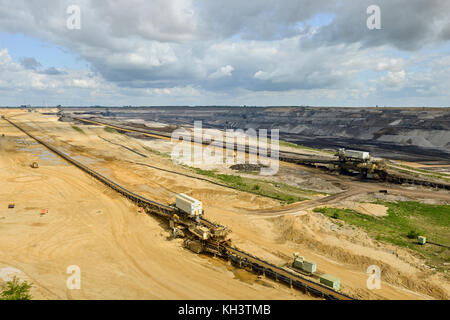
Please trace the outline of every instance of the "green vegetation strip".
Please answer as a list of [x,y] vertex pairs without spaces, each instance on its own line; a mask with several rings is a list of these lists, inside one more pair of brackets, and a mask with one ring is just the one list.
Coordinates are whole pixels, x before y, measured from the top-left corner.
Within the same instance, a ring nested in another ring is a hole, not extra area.
[[[289,204],[306,200],[309,199],[304,196],[322,195],[327,195],[324,193],[302,189],[282,183],[268,181],[260,179],[254,179],[233,175],[221,174],[215,171],[201,169],[184,165],[181,165],[189,170],[194,172],[199,175],[205,176],[211,178],[206,181],[222,186],[241,191],[254,194],[265,197],[270,198]],[[149,152],[155,155],[166,158],[171,158],[170,154],[161,152],[146,146],[142,147]],[[247,174],[253,174],[257,175],[259,173],[253,172],[240,172]]]
[[164,153],[159,151],[146,146],[143,146],[144,149],[153,154],[159,156],[166,158],[171,158],[171,155],[168,153]]
[[85,133],[81,128],[80,128],[74,125],[71,127],[76,131],[80,133],[86,134]]
[[414,251],[427,261],[428,264],[435,266],[441,271],[445,269],[444,263],[450,263],[450,250],[429,244],[423,246],[418,244],[417,239],[419,235],[427,237],[428,240],[448,246],[450,243],[450,234],[449,230],[450,222],[450,205],[437,205],[425,204],[417,202],[382,202],[380,201],[375,203],[378,204],[388,206],[388,216],[380,217],[365,215],[349,209],[325,208],[317,208],[313,211],[319,212],[329,217],[336,222],[336,224],[341,225],[343,221],[347,223],[361,228],[378,240],[387,242],[402,247],[406,247]]
[[104,131],[108,132],[109,133],[119,133],[116,129],[109,127],[105,126],[107,127],[104,127]]
[[21,282],[16,276],[10,281],[6,282],[5,286],[0,287],[0,300],[31,300],[32,298],[30,290],[33,286],[25,281]]
[[303,201],[309,199],[304,197],[306,195],[316,195],[320,193],[314,191],[302,189],[282,183],[273,182],[260,179],[252,179],[234,175],[220,174],[215,171],[199,169],[200,168],[190,168],[198,174],[212,178],[234,189],[251,193],[266,197],[272,198],[288,204]]

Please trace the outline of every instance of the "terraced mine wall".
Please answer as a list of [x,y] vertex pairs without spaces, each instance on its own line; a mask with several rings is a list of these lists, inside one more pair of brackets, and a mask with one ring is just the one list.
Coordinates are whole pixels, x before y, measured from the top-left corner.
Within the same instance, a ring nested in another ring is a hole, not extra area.
[[414,161],[436,161],[440,163],[450,163],[450,108],[356,108],[304,107],[271,107],[265,108],[243,107],[152,107],[150,108],[115,108],[63,109],[67,113],[77,112],[103,116],[103,117],[127,120],[136,119],[181,125],[192,125],[197,120],[202,120],[205,127],[222,129],[226,128],[235,129],[279,129],[281,138],[285,140],[311,147],[328,148],[336,149],[342,147],[349,149],[363,149],[369,151],[376,156],[394,159]]

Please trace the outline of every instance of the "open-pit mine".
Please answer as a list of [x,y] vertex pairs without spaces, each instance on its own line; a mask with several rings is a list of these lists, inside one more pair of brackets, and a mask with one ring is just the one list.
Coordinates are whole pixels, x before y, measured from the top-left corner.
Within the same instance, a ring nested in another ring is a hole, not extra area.
[[[358,299],[448,299],[450,294],[450,109],[362,108],[318,108],[300,107],[266,108],[184,107],[118,108],[87,107],[83,108],[0,108],[0,285],[15,276],[32,284],[31,295],[37,299],[317,299],[347,300]],[[279,130],[280,139],[276,154],[273,143],[264,156],[255,152],[260,144],[259,138],[232,141],[232,150],[212,139],[196,139],[207,130],[220,134],[232,129]],[[200,150],[208,149],[229,159],[244,159],[240,163],[187,161],[174,158],[173,151],[182,140],[172,138],[175,131],[187,133],[187,144]],[[75,291],[68,284],[74,266],[80,270],[81,284]],[[278,169],[273,175],[259,174],[275,161]],[[204,127],[200,133],[193,128],[200,118]]]

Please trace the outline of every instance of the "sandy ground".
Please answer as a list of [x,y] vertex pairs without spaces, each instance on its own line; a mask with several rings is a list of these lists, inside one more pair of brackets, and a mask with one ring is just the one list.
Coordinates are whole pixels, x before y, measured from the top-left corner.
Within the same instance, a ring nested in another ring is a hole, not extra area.
[[[305,299],[310,297],[270,281],[262,282],[254,276],[235,270],[221,261],[195,255],[181,248],[181,242],[165,240],[168,233],[164,222],[151,217],[138,215],[135,206],[77,169],[50,155],[37,157],[35,150],[18,152],[1,152],[0,157],[0,175],[5,184],[0,195],[0,224],[0,267],[14,267],[20,269],[37,284],[35,296],[40,298],[79,299],[105,298],[172,299],[182,298],[193,299]],[[317,206],[334,203],[386,188],[381,184],[367,184],[344,178],[346,190],[331,196],[282,207],[275,201],[213,185],[209,183],[134,164],[138,161],[182,172],[171,160],[155,156],[148,152],[145,158],[102,140],[99,136],[119,142],[143,153],[142,141],[124,136],[105,132],[101,127],[80,126],[86,134],[79,133],[71,128],[71,124],[58,122],[56,117],[33,114],[17,116],[17,121],[40,131],[40,136],[121,184],[152,199],[166,203],[173,203],[176,193],[185,192],[203,201],[207,217],[232,228],[233,244],[282,267],[292,261],[292,253],[296,252],[318,263],[318,270],[340,277],[344,292],[366,299],[448,299],[449,286],[441,277],[422,267],[422,261],[399,249],[382,245],[371,240],[367,235],[351,230],[334,230],[326,218],[310,210]],[[73,264],[80,265],[83,275],[83,289],[78,292],[65,290],[66,267]],[[372,264],[379,264],[386,272],[382,277],[382,289],[374,291],[366,289],[366,268]],[[448,193],[391,187],[390,192],[404,193],[411,196],[433,197],[445,201]],[[24,138],[21,133],[0,120],[0,131],[18,138]],[[381,214],[381,208],[364,208],[370,214]],[[30,169],[29,164],[36,159],[40,164],[40,169]],[[12,212],[6,209],[9,201],[15,201],[17,206]],[[342,178],[327,175],[330,181],[342,184]],[[38,216],[41,208],[49,208],[49,214],[44,217]],[[162,143],[145,141],[153,147]],[[43,149],[39,146],[27,146],[33,149]],[[315,169],[301,167],[306,171]]]
[[[40,153],[41,146],[29,146],[32,152],[13,152],[2,150],[0,157],[0,178],[2,182],[0,198],[0,270],[6,275],[10,267],[21,271],[24,279],[29,279],[34,285],[33,296],[39,299],[312,299],[310,297],[274,283],[255,282],[252,275],[236,271],[221,261],[195,255],[182,248],[180,241],[167,241],[165,225],[160,220],[137,213],[137,208],[131,203],[74,167],[59,159],[43,160],[34,155]],[[81,268],[82,290],[66,290],[67,267],[71,265],[77,265]],[[14,139],[22,139],[27,143],[33,142],[1,120],[0,132]],[[31,169],[28,164],[36,160],[40,162],[40,169]],[[50,210],[46,216],[40,217],[40,211],[44,208]],[[17,204],[15,209],[6,209],[9,202]]]
[[362,214],[379,217],[385,216],[389,215],[387,213],[388,209],[386,206],[382,205],[369,203],[365,203],[350,201],[344,201],[339,205],[335,205],[332,207],[342,208],[346,208],[354,210]]

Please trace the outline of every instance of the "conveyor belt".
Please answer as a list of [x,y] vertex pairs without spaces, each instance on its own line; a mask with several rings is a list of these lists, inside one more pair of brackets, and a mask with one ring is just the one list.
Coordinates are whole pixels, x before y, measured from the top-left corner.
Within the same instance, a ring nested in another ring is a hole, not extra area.
[[[386,177],[387,182],[398,184],[411,184],[428,187],[450,190],[450,185],[444,183],[432,181],[416,179],[417,178],[406,177],[395,173],[389,172]],[[332,159],[323,159],[317,158],[317,159],[293,157],[286,156],[289,154],[296,154],[292,152],[283,152],[280,152],[279,160],[282,162],[291,163],[302,165],[327,164],[332,164],[339,165],[341,161]],[[151,137],[168,140],[171,140],[169,136],[158,133],[137,129],[126,128],[98,121],[88,119],[74,118],[76,120],[87,123],[110,127],[122,131],[140,133]],[[251,152],[247,148],[244,152],[248,154]],[[208,145],[210,144],[202,142],[203,145]]]
[[138,129],[133,129],[122,127],[93,120],[80,118],[76,118],[74,117],[75,120],[87,123],[104,126],[121,131],[128,132],[134,132],[142,134],[147,136],[156,138],[160,139],[171,140],[171,136],[166,136],[159,133],[151,133],[147,131]]
[[5,118],[5,120],[44,146],[64,159],[69,162],[86,172],[101,182],[115,190],[131,200],[139,204],[145,204],[155,213],[169,217],[173,215],[177,211],[172,207],[168,206],[151,200],[136,194],[129,190],[123,187],[111,180],[97,172],[84,165],[78,161],[66,154],[43,141],[22,128],[8,119]]
[[296,288],[305,290],[319,296],[333,300],[352,300],[354,299],[342,293],[335,291],[330,288],[283,269],[237,249],[229,246],[224,246],[225,250],[230,254],[229,258],[243,267],[247,267],[254,271],[286,284]]
[[[275,266],[263,260],[225,244],[218,244],[218,247],[227,258],[244,267],[251,268],[252,271],[282,282],[294,288],[305,290],[311,293],[328,299],[339,300],[351,300],[352,298],[344,294],[335,291],[327,287]],[[33,135],[18,125],[6,118],[3,118],[12,125],[56,154],[84,171],[106,185],[138,204],[147,206],[153,212],[169,220],[177,212],[175,208],[156,202],[136,194],[123,187],[118,184],[86,166],[76,160]],[[202,217],[200,221],[204,226],[211,228],[216,228],[221,226]]]
[[448,184],[437,182],[424,180],[420,180],[418,179],[405,176],[403,176],[396,174],[388,173],[386,177],[386,181],[389,182],[397,184],[408,184],[421,186],[440,189],[450,190],[450,185]]

